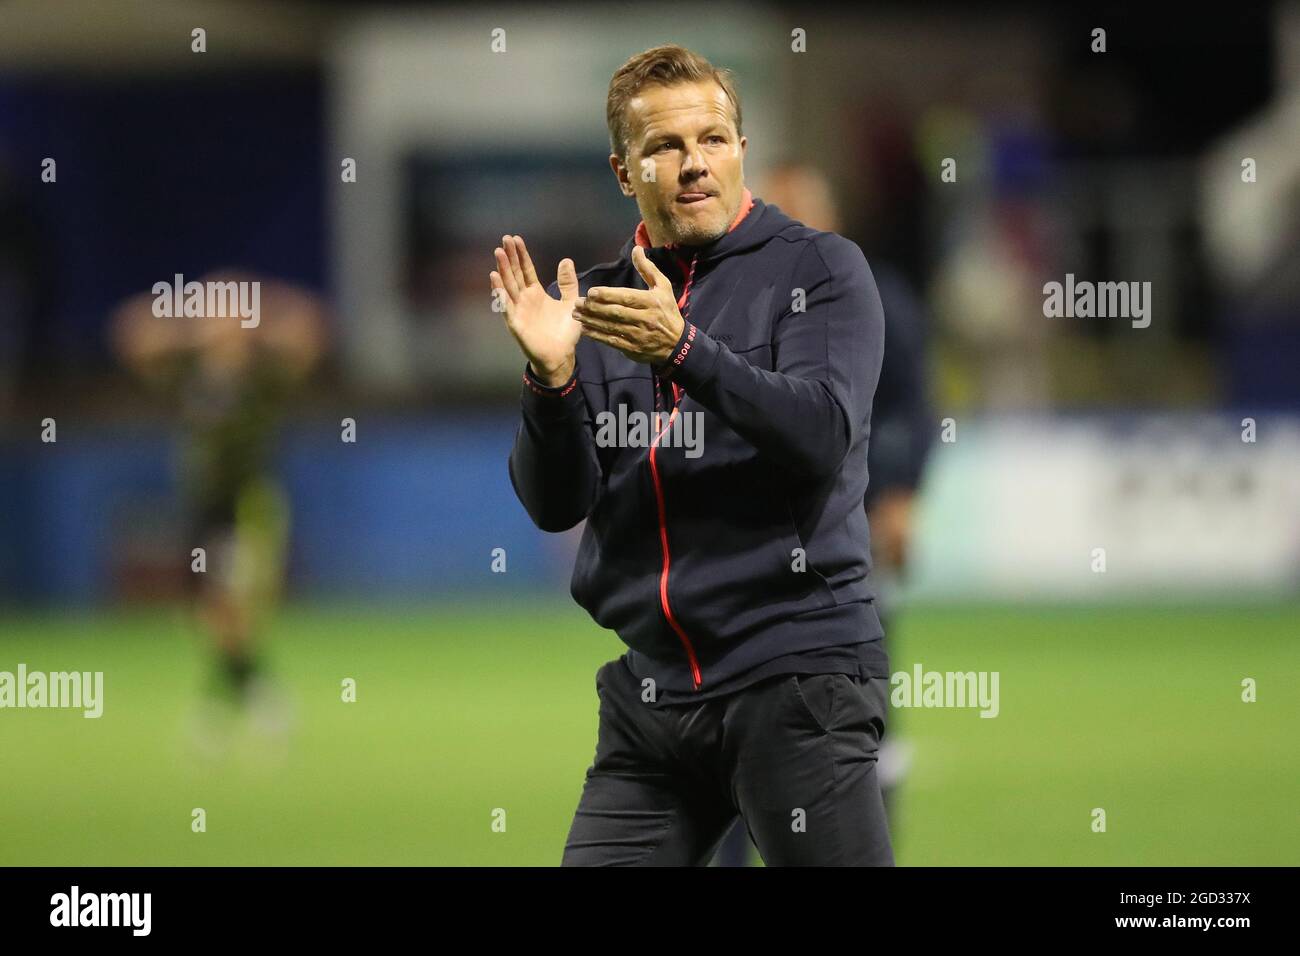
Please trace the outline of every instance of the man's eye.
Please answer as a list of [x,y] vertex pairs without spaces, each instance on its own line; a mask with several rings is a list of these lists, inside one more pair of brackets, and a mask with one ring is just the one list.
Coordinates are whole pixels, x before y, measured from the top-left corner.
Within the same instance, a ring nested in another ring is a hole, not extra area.
[[707,138],[711,141],[720,143],[725,141],[725,137],[716,134]]

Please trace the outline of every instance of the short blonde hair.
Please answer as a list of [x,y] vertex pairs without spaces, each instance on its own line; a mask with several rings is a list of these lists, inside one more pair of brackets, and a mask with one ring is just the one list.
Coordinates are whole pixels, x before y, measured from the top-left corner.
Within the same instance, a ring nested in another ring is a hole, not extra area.
[[615,72],[611,80],[607,100],[607,124],[609,129],[611,150],[621,159],[627,161],[629,132],[626,112],[629,102],[645,87],[654,85],[671,86],[676,84],[711,80],[717,82],[731,102],[737,134],[741,133],[741,103],[734,84],[734,74],[728,69],[715,67],[705,58],[684,47],[669,44],[654,47],[632,57]]

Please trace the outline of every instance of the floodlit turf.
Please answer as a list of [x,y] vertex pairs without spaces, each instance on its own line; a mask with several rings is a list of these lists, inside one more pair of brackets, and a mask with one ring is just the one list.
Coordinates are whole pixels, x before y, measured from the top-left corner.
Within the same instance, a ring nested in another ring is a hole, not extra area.
[[[195,638],[174,611],[0,614],[0,669],[104,671],[106,709],[98,721],[58,710],[0,710],[0,865],[357,864],[556,865],[596,738],[595,669],[622,647],[574,607],[551,602],[483,603],[394,609],[294,605],[280,615],[273,636],[273,666],[293,706],[293,728],[287,740],[249,726],[204,723],[197,708],[205,663]],[[914,608],[898,620],[893,669],[999,671],[1000,715],[984,720],[973,710],[894,710],[894,729],[915,747],[912,771],[894,822],[899,864],[1218,864],[1300,864],[1296,802],[1300,773],[1300,606],[1264,608]],[[1241,680],[1257,680],[1258,702],[1241,702]],[[357,702],[340,700],[342,679],[356,679]],[[1106,812],[1106,833],[1091,831],[1093,808]],[[190,829],[195,807],[206,812],[206,833]],[[504,833],[492,829],[498,811],[504,811]]]

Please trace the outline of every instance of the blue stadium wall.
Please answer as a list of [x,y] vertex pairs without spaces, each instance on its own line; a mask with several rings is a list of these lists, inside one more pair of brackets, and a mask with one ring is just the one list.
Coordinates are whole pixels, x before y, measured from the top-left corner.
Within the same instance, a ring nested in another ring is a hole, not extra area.
[[[275,469],[294,506],[289,587],[298,595],[414,599],[527,588],[567,587],[576,532],[556,536],[536,531],[513,493],[506,465],[516,423],[514,415],[359,421],[356,444],[342,443],[337,425],[287,427]],[[30,436],[7,435],[0,448],[0,597],[23,602],[96,603],[112,599],[114,550],[122,540],[124,521],[156,508],[177,507],[176,436],[161,428],[131,428],[85,436],[61,421],[57,443],[43,445],[35,428]],[[506,574],[492,572],[493,549],[505,548]],[[187,548],[175,560],[188,568]]]

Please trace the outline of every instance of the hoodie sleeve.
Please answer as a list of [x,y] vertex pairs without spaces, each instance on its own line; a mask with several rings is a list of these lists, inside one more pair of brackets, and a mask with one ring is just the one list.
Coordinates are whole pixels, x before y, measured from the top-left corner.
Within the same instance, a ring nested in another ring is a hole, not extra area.
[[[822,234],[807,243],[793,274],[793,287],[785,295],[793,303],[775,322],[772,341],[774,371],[756,367],[687,321],[680,341],[660,372],[682,386],[689,396],[717,415],[760,451],[802,477],[825,478],[835,473],[869,425],[872,401],[881,369],[884,339],[884,315],[871,270],[857,244],[833,234]],[[796,311],[795,287],[804,290],[803,309]]]
[[[558,387],[545,386],[534,374],[526,361],[521,394],[521,419],[509,459],[508,470],[515,493],[536,526],[543,531],[558,532],[570,529],[588,515],[600,485],[602,472],[596,452],[587,405],[579,382],[577,365],[569,381]],[[553,283],[547,294],[558,294]]]

